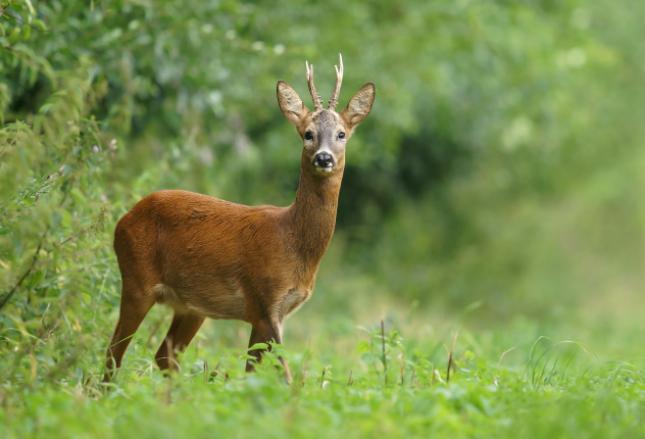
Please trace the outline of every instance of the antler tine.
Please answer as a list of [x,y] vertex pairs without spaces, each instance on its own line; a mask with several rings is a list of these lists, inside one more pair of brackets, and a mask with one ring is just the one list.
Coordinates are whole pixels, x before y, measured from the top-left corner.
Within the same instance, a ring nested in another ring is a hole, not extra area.
[[334,110],[337,104],[343,77],[343,65],[342,54],[339,53],[339,66],[335,65],[336,75],[336,82],[334,90],[332,95],[329,101],[328,109]]
[[308,86],[313,102],[315,111],[322,109],[321,97],[317,93],[314,83],[314,70],[313,65],[310,65],[306,60],[306,74]]

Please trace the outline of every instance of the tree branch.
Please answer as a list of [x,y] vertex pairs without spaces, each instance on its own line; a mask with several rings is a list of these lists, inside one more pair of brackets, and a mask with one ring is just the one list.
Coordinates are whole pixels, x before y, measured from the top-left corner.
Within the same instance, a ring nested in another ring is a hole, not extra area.
[[34,268],[39,257],[40,250],[41,250],[45,239],[49,229],[46,229],[43,234],[42,234],[37,247],[32,257],[30,264],[10,290],[4,294],[0,300],[0,311],[7,304],[13,295],[21,285],[29,276]]

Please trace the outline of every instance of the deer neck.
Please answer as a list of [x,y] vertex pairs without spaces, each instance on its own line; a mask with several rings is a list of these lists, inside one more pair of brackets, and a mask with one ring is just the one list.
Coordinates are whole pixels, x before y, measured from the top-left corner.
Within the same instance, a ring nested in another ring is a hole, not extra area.
[[309,169],[310,165],[303,155],[301,163],[301,173],[295,201],[289,208],[294,243],[294,247],[306,264],[312,264],[315,270],[327,247],[334,232],[336,220],[339,194],[343,173],[343,164],[338,163],[340,168],[332,175],[323,177],[316,175]]

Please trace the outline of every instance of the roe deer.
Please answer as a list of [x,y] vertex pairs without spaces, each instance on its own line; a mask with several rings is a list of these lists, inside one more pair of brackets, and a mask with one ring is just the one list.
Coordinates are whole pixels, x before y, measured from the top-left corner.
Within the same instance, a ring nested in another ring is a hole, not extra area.
[[[105,380],[110,380],[115,369],[120,367],[123,355],[133,335],[154,303],[165,303],[174,309],[172,324],[155,357],[161,370],[177,368],[176,354],[186,348],[206,318],[244,320],[252,325],[249,347],[257,343],[282,343],[283,320],[311,296],[320,262],[334,232],[339,194],[345,163],[345,147],[355,128],[370,113],[375,97],[374,83],[364,84],[339,114],[335,111],[343,75],[342,56],[336,69],[336,84],[326,110],[315,88],[313,67],[306,63],[306,76],[314,107],[313,111],[308,110],[295,90],[284,81],[277,82],[277,98],[282,113],[296,128],[303,141],[299,184],[294,202],[287,207],[241,205],[196,193],[178,190],[162,190],[145,197],[120,219],[116,227],[114,245],[122,277],[122,292],[119,319],[107,352]],[[246,363],[246,370],[251,371],[264,352],[256,349],[248,352],[253,358]],[[291,377],[286,363],[281,359],[288,381]]]

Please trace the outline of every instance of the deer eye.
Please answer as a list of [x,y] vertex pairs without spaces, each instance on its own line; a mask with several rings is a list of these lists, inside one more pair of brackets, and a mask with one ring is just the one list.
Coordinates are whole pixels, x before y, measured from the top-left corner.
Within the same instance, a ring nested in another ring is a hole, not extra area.
[[345,137],[345,132],[341,131],[338,134],[338,139],[344,139]]
[[307,140],[313,140],[313,133],[309,130],[307,130],[304,135],[304,139]]

